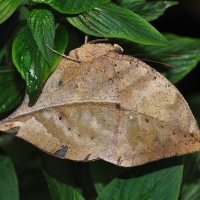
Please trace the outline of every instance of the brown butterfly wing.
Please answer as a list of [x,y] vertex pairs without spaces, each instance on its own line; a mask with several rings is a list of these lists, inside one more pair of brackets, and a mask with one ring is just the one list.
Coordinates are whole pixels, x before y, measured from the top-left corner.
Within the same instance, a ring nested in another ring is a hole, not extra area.
[[22,138],[50,154],[63,158],[80,161],[85,161],[98,159],[102,159],[115,164],[123,166],[135,166],[167,157],[189,153],[199,150],[199,131],[194,118],[185,100],[175,87],[166,79],[160,74],[144,63],[132,57],[119,54],[113,50],[113,46],[88,44],[78,49],[78,55],[85,60],[79,63],[63,59],[56,70],[48,80],[36,104],[32,107],[27,106],[28,96],[24,101],[20,107],[7,119],[2,122],[7,124],[0,126],[0,130],[7,130],[11,131],[13,127],[19,127],[17,136]]

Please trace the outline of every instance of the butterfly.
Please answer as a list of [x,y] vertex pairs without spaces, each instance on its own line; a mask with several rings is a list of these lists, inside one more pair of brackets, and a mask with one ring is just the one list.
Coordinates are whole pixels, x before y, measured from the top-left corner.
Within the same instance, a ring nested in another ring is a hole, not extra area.
[[94,44],[88,43],[70,52],[69,56],[71,59],[62,59],[57,68],[47,81],[35,105],[31,107],[28,106],[28,94],[19,108],[11,115],[0,122],[0,130],[10,133],[14,133],[18,137],[23,139],[49,154],[65,159],[77,161],[90,161],[101,159],[123,167],[128,167],[140,165],[150,162],[169,157],[182,155],[198,151],[200,147],[200,132],[192,113],[187,103],[183,97],[173,84],[157,71],[138,59],[127,55],[122,55],[122,47],[115,45],[98,43]]

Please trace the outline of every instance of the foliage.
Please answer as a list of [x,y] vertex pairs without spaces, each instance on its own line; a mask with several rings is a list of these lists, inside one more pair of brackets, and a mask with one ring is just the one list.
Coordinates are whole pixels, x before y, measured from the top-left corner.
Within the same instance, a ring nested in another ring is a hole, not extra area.
[[[50,50],[46,44],[63,54],[67,46],[67,51],[81,45],[84,40],[84,34],[101,37],[98,32],[109,38],[111,42],[120,44],[125,50],[126,54],[144,53],[148,54],[163,54],[168,53],[181,55],[181,58],[173,57],[155,57],[156,60],[176,66],[175,70],[164,67],[161,72],[175,84],[183,78],[196,66],[200,59],[199,51],[200,39],[182,37],[168,33],[162,34],[146,21],[154,20],[161,16],[167,8],[178,3],[174,1],[167,1],[121,0],[115,4],[107,0],[31,0],[27,1],[11,0],[6,1],[0,0],[0,21],[1,25],[0,56],[0,118],[4,117],[13,111],[22,101],[26,87],[29,93],[30,105],[35,103],[46,80],[55,69],[61,58]],[[1,150],[0,154],[1,166],[0,172],[1,180],[0,199],[19,199],[19,192],[22,199],[49,199],[51,194],[51,199],[151,199],[165,199],[174,200],[179,198],[184,199],[199,199],[198,191],[200,187],[198,176],[193,175],[188,178],[192,167],[197,168],[195,172],[199,173],[198,165],[199,153],[189,155],[184,157],[175,157],[132,168],[121,168],[102,161],[97,161],[89,163],[75,163],[71,161],[58,159],[41,152],[36,155],[36,149],[22,141],[15,139],[8,135],[1,133],[0,140],[0,146],[6,151],[7,155]],[[36,188],[37,182],[33,172],[40,171],[37,175],[40,181],[37,188],[42,188],[42,192],[38,193]],[[194,108],[199,103],[193,99],[200,99],[199,96],[188,100]],[[19,188],[17,181],[16,173],[19,179]],[[98,31],[91,30],[91,26],[98,30]],[[15,164],[15,171],[10,156]],[[44,181],[45,176],[49,189]],[[27,173],[25,178],[22,173]],[[89,20],[90,26],[85,20]],[[200,117],[197,112],[196,118]],[[185,169],[183,174],[183,165]]]

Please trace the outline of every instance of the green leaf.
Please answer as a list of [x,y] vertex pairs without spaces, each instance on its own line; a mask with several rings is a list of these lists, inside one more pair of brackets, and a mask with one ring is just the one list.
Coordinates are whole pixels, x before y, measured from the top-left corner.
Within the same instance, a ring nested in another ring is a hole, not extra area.
[[50,67],[48,63],[42,55],[42,54],[39,50],[30,30],[28,26],[24,26],[20,31],[13,44],[13,60],[15,65],[22,76],[25,80],[26,82],[27,88],[29,95],[29,104],[34,104],[39,94],[46,79],[51,72]]
[[25,91],[25,86],[24,82],[21,78],[20,75],[15,68],[9,67],[0,67],[0,111],[0,119],[4,118],[20,105],[20,104],[23,99]]
[[73,176],[73,169],[72,162],[67,160],[62,160],[62,159],[51,156],[44,153],[41,153],[41,158],[43,166],[43,171],[50,190],[51,195],[53,200],[67,199],[68,200],[84,200],[84,198],[78,193],[76,189],[74,189],[74,182],[75,180]]
[[[181,190],[179,198],[181,200],[196,200],[200,199],[200,192],[199,194],[200,188],[200,179],[199,175],[200,171],[199,165],[200,159],[200,154],[199,152],[188,155],[185,155],[184,160],[184,164],[183,179],[181,187]],[[192,172],[191,170],[192,168]]]
[[78,16],[72,17],[68,17],[67,19],[71,24],[87,34],[96,36],[100,36],[100,34],[93,30],[91,28],[85,19],[87,17],[90,24],[94,28],[107,37],[114,38],[122,38],[130,40],[137,43],[153,45],[169,45],[168,41],[152,26],[144,19],[138,15],[124,8],[118,6],[112,3],[106,3],[99,6],[88,12],[88,14],[82,14]]
[[39,49],[41,52],[43,56],[49,64],[50,65],[52,64],[53,60],[53,53],[50,49],[46,47],[46,43],[47,44],[52,47],[54,46],[55,31],[54,18],[54,17],[50,11],[44,9],[40,10],[35,10],[32,10],[29,16],[27,21],[30,29]]
[[96,162],[91,162],[89,163],[91,174],[94,184],[96,190],[98,194],[102,191],[105,186],[113,180],[111,179],[113,179],[118,176],[122,173],[126,171],[127,171],[128,168],[124,168],[116,166],[110,163],[103,161],[94,161]]
[[[13,59],[14,63],[20,73],[26,82],[27,88],[29,95],[29,103],[30,105],[34,104],[46,80],[49,76],[55,69],[62,57],[56,54],[52,54],[53,62],[50,66],[46,58],[49,59],[48,54],[49,50],[46,46],[42,48],[42,44],[49,40],[48,36],[49,34],[44,29],[44,33],[39,36],[35,33],[31,32],[31,31],[27,25],[21,29],[13,43],[13,51],[12,49]],[[62,26],[58,26],[56,30],[55,40],[48,43],[53,44],[54,42],[54,46],[51,47],[61,53],[64,53],[64,49],[65,49],[68,42],[66,29]],[[39,48],[33,36],[36,35],[38,42],[41,41]],[[42,52],[40,48],[45,52],[46,56],[44,57]],[[36,23],[41,20],[36,19]],[[45,49],[46,48],[46,52]]]
[[18,183],[17,178],[13,164],[10,158],[1,151],[3,150],[0,150],[0,187],[0,199],[3,200],[18,200],[19,198]]
[[23,0],[0,0],[0,24],[4,22],[7,18],[9,18],[16,9],[21,2]]
[[182,161],[182,157],[175,157],[166,159],[147,164],[145,165],[132,168],[128,171],[119,177],[112,180],[102,191],[96,200],[124,199],[129,200],[151,200],[149,199],[156,200],[164,199],[167,200],[177,200],[179,193],[182,175],[183,168]]
[[123,0],[120,5],[121,6],[130,10],[134,12],[142,17],[148,21],[150,21],[154,20],[158,18],[162,15],[163,15],[165,10],[170,7],[178,4],[178,2],[176,1],[154,1],[150,2],[142,0],[133,1],[127,0]]
[[78,14],[88,10],[90,10],[99,5],[103,3],[109,2],[109,0],[58,0],[32,0],[32,2],[37,3],[44,3],[49,5],[55,9],[62,13],[71,14]]
[[[129,50],[125,53],[128,54],[149,54],[151,55],[146,57],[146,58],[164,63],[170,64],[174,66],[175,68],[166,67],[159,64],[158,70],[165,76],[173,83],[176,83],[186,76],[192,69],[194,69],[197,64],[200,60],[200,53],[199,55],[200,47],[200,39],[191,38],[178,36],[177,35],[169,34],[164,34],[164,35],[172,45],[170,46],[165,47],[157,46],[145,46],[134,44],[122,44],[122,46],[125,50],[127,49]],[[155,54],[169,54],[167,55],[174,54],[179,55],[182,57],[178,57],[162,56],[160,55],[151,57],[153,56],[150,56]],[[150,66],[154,67],[158,66],[151,62],[150,61]]]

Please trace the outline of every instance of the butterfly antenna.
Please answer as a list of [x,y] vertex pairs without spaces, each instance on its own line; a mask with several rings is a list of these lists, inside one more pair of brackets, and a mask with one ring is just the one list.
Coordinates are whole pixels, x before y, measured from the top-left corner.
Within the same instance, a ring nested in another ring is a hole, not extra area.
[[175,54],[135,54],[132,56],[136,57],[134,56],[148,56],[146,55],[150,56],[148,55],[153,56],[165,56],[174,57],[178,57],[178,58],[182,56]]
[[173,68],[175,68],[175,66],[165,63],[160,62],[147,59],[140,59],[140,60],[152,62],[160,64]]
[[64,54],[62,54],[53,49],[47,44],[46,45],[50,50],[59,55],[68,60],[72,60],[72,61],[80,63],[82,61],[80,61],[76,51],[75,52],[77,59],[72,58]]

